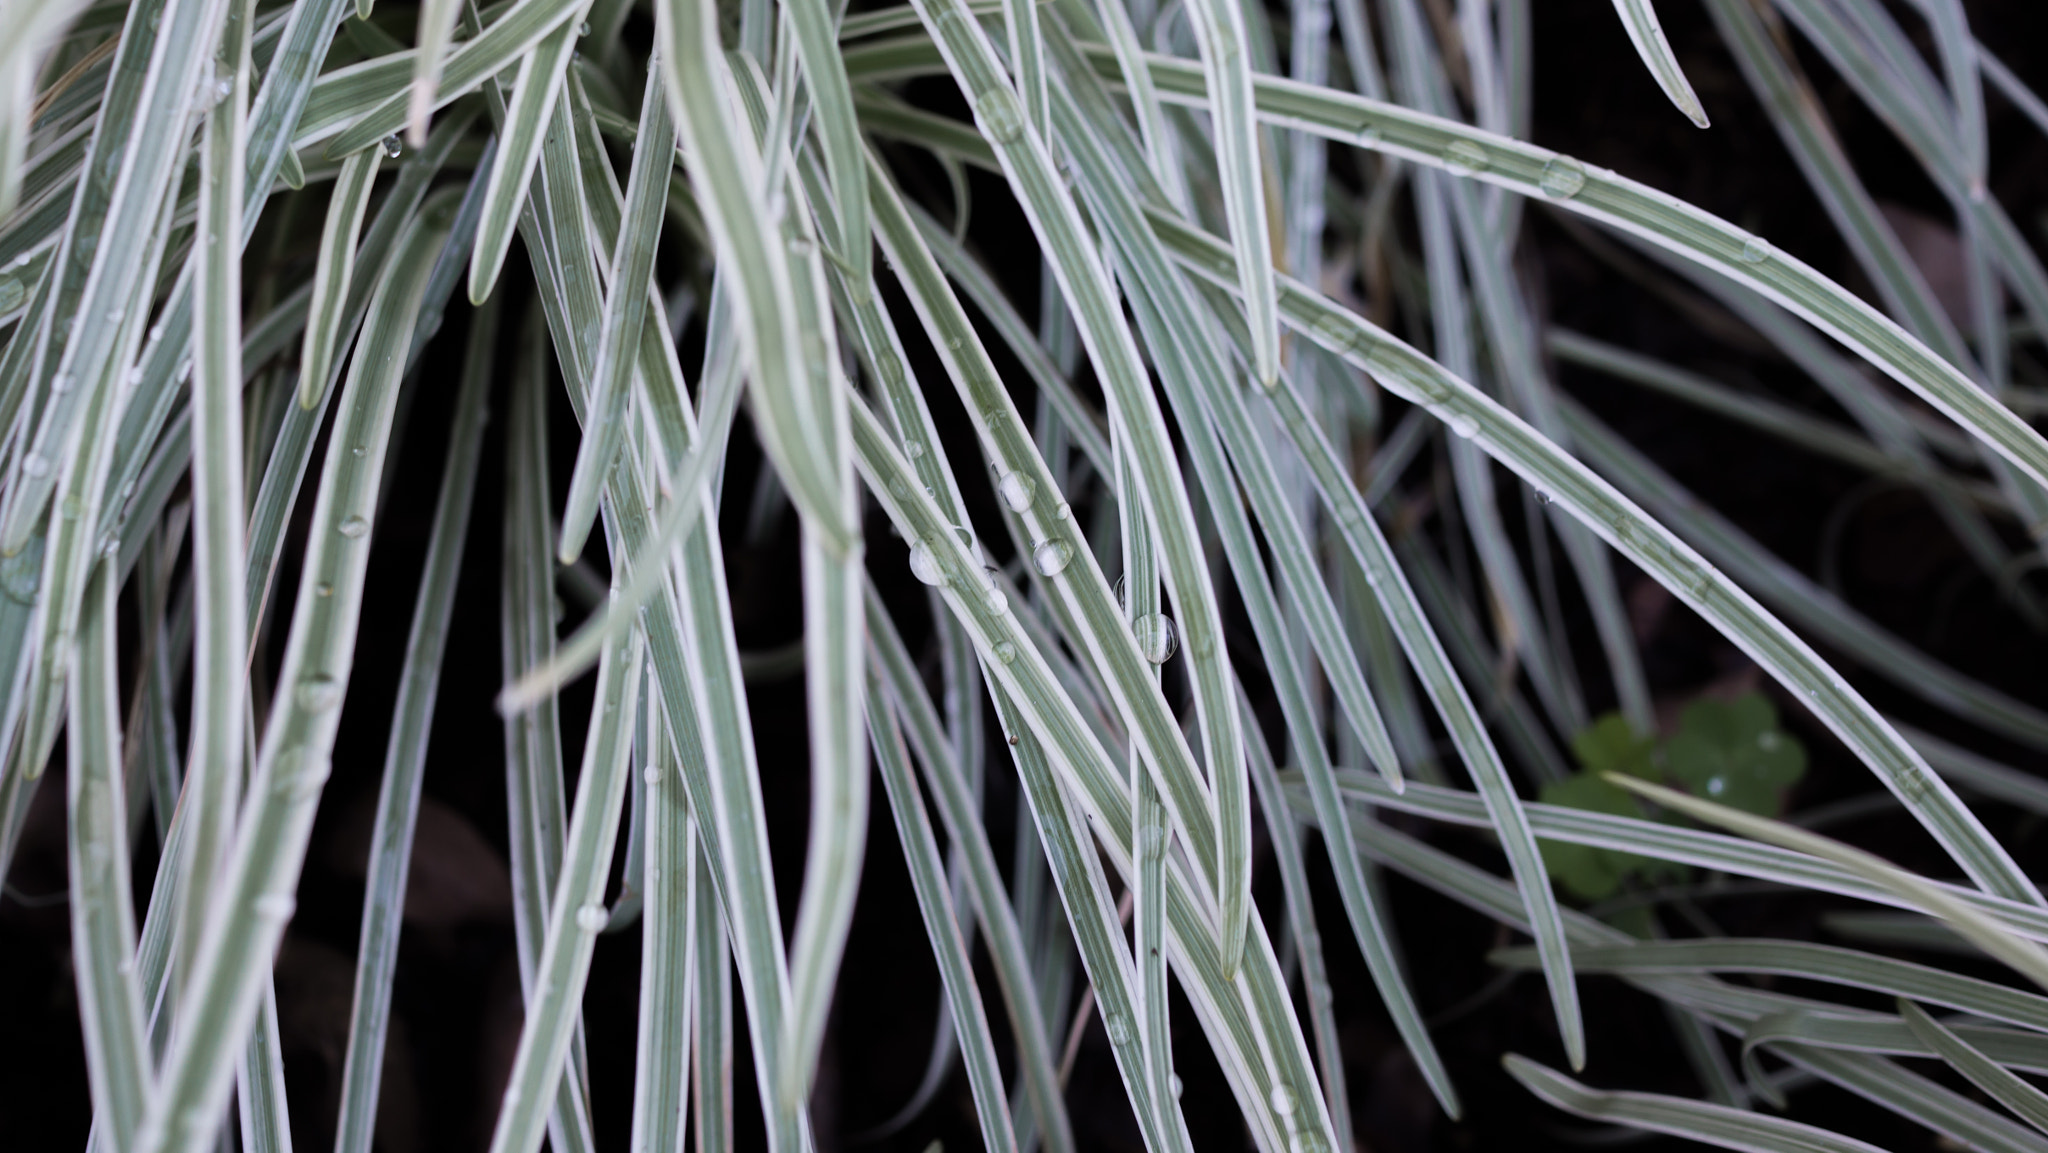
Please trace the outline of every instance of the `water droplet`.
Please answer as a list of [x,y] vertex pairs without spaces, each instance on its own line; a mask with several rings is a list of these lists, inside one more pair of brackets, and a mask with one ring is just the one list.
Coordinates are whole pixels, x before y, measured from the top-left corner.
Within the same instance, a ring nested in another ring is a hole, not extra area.
[[1131,1030],[1124,1016],[1118,1012],[1104,1015],[1105,1028],[1113,1045],[1121,1046],[1129,1044],[1132,1039]]
[[1282,1118],[1291,1117],[1296,1108],[1296,1103],[1292,1092],[1284,1085],[1275,1085],[1270,1092],[1269,1098],[1271,1106],[1275,1114]]
[[1140,653],[1149,662],[1156,665],[1170,660],[1177,650],[1179,644],[1178,631],[1173,620],[1164,614],[1151,614],[1132,622],[1131,631]]
[[50,464],[47,458],[39,454],[31,453],[22,460],[21,471],[29,477],[41,477],[47,475],[50,471]]
[[1065,541],[1057,538],[1047,538],[1034,543],[1032,547],[1032,557],[1034,568],[1043,576],[1054,576],[1063,571],[1072,560],[1073,547]]
[[1384,136],[1382,129],[1376,124],[1368,121],[1362,123],[1355,129],[1354,138],[1357,144],[1361,147],[1369,149],[1377,149],[1382,143]]
[[1018,650],[1012,642],[1005,640],[996,643],[993,647],[993,654],[1000,663],[1007,665],[1014,663],[1018,655]]
[[1176,1075],[1170,1075],[1169,1086],[1172,1096],[1177,1100],[1181,1098],[1183,1091],[1183,1085],[1181,1079]]
[[27,292],[16,278],[0,279],[0,312],[10,312],[20,306]]
[[1719,796],[1725,791],[1727,782],[1725,778],[1717,775],[1709,779],[1706,785],[1706,792],[1712,796]]
[[1006,87],[995,87],[986,92],[974,104],[975,116],[985,136],[998,144],[1012,144],[1022,136],[1024,129],[1023,119],[1018,108],[1016,99]]
[[307,801],[317,798],[331,774],[332,764],[330,759],[311,750],[305,746],[294,746],[278,754],[273,773],[273,790],[279,796],[291,801]]
[[333,590],[331,584],[323,582],[316,585],[314,591],[316,597],[324,599],[332,596]]
[[294,694],[299,705],[306,712],[319,713],[331,710],[340,704],[344,694],[344,686],[334,679],[323,674],[317,674],[301,681]]
[[657,787],[662,781],[662,773],[659,767],[651,765],[643,769],[643,778],[646,784]]
[[909,565],[914,576],[923,583],[935,587],[945,587],[948,583],[948,579],[933,550],[929,544],[921,540],[912,547],[909,556]]
[[1447,169],[1454,174],[1462,176],[1471,176],[1485,169],[1491,160],[1481,147],[1469,141],[1457,140],[1446,147],[1441,155]]
[[904,443],[904,450],[906,457],[914,460],[924,455],[925,449],[923,442],[916,440],[909,440]]
[[1469,439],[1477,433],[1477,423],[1470,415],[1462,412],[1457,412],[1450,415],[1447,419],[1447,424],[1451,431],[1461,439]]
[[591,31],[591,27],[588,21],[583,21],[578,24],[577,33],[579,38],[588,36]]
[[385,157],[396,159],[403,153],[403,145],[401,139],[394,133],[381,138],[380,146]]
[[1168,829],[1162,824],[1149,824],[1140,829],[1139,848],[1141,856],[1147,859],[1156,859],[1164,856],[1168,842]]
[[1021,513],[1030,508],[1037,488],[1034,481],[1018,472],[1009,470],[998,479],[996,486],[998,494],[1009,509]]
[[1540,505],[1548,505],[1554,503],[1556,498],[1549,490],[1537,489],[1535,495],[1536,499]]
[[365,445],[359,444],[352,447],[351,451],[352,457],[361,458],[366,455],[367,450]]
[[1070,519],[1071,515],[1071,510],[1070,505],[1066,502],[1062,501],[1056,508],[1054,513],[1055,519],[1063,521]]
[[74,494],[65,496],[59,503],[59,511],[62,517],[67,520],[78,520],[83,514],[84,506],[80,497]]
[[800,259],[806,259],[815,253],[818,247],[811,236],[798,232],[790,234],[787,244],[789,251]]
[[368,520],[360,516],[353,515],[344,519],[339,525],[337,531],[343,536],[351,540],[363,538],[368,532],[370,527]]
[[594,904],[586,904],[579,909],[576,915],[577,927],[587,933],[594,933],[602,929],[609,920],[608,914],[601,906]]
[[1585,185],[1587,172],[1584,165],[1571,157],[1559,155],[1552,158],[1544,165],[1538,186],[1544,194],[1555,199],[1568,199],[1576,195]]
[[289,919],[295,911],[295,900],[292,895],[281,893],[270,893],[257,897],[252,903],[252,909],[255,915],[263,919],[282,922]]
[[1007,595],[1002,588],[999,578],[999,571],[993,567],[985,567],[983,575],[984,588],[990,610],[997,615],[1007,613],[1009,607]]
[[1758,264],[1768,259],[1773,254],[1773,249],[1769,242],[1760,237],[1751,236],[1745,242],[1739,254],[1739,258],[1743,263]]
[[73,382],[73,376],[68,373],[57,373],[51,380],[50,387],[52,394],[63,394],[71,389]]

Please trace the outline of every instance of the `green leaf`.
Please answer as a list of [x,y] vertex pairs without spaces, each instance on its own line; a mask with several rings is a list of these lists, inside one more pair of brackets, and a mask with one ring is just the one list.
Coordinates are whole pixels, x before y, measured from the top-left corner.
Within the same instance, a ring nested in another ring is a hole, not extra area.
[[[1629,874],[1646,863],[1648,859],[1636,854],[1544,838],[1538,845],[1546,870],[1553,879],[1581,901],[1595,901],[1614,895]],[[1637,806],[1623,790],[1588,772],[1544,785],[1539,796],[1544,803],[1625,817],[1641,816]]]
[[1672,777],[1697,794],[1763,817],[1777,814],[1782,807],[1782,791],[1802,778],[1806,767],[1806,751],[1796,739],[1778,729],[1775,708],[1762,695],[1752,692],[1730,701],[1702,700],[1689,705],[1682,714],[1680,730],[1665,747],[1665,760]]
[[[1619,712],[1610,712],[1597,719],[1572,738],[1572,749],[1583,767],[1590,773],[1618,772],[1653,781],[1661,779],[1654,760],[1655,743],[1653,738],[1643,735]],[[1631,810],[1620,815],[1634,815]]]

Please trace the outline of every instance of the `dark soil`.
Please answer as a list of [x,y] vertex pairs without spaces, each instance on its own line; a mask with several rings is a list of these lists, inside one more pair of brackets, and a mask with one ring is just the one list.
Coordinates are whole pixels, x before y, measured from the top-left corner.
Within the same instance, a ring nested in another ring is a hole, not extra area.
[[[498,653],[498,542],[504,463],[496,436],[488,440],[430,754],[418,872],[433,875],[403,940],[380,1151],[483,1149],[521,1015],[506,876]],[[1562,372],[1564,385],[1663,467],[1791,564],[1814,574],[1831,564],[1849,601],[1924,651],[2027,702],[2048,706],[2041,638],[2008,609],[1923,500],[1677,404],[1584,372]],[[1394,1034],[1348,932],[1319,847],[1310,854],[1362,1149],[1383,1152],[1579,1148],[1612,1139],[1539,1104],[1499,1069],[1506,1051],[1564,1066],[1546,995],[1535,977],[1495,985],[1486,952],[1513,939],[1503,928],[1396,877],[1388,885],[1412,983],[1468,1109],[1457,1122],[1441,1115]],[[344,730],[276,978],[298,1149],[330,1147],[361,903],[362,848],[443,455],[462,320],[454,316],[421,375],[393,495],[380,522]],[[1695,2],[1666,0],[1659,15],[1715,126],[1692,129],[1640,68],[1608,0],[1536,2],[1536,141],[1664,189],[1762,234],[1852,287],[1864,283]],[[965,1077],[956,1070],[924,1114],[892,1137],[864,1144],[854,1139],[893,1114],[917,1085],[929,1048],[940,988],[880,789],[876,789],[865,877],[813,1110],[821,1150],[974,1149],[980,1144]],[[0,985],[7,1005],[0,1057],[0,1110],[8,1149],[80,1149],[90,1118],[64,907],[61,749],[0,902]],[[1585,243],[1577,226],[1532,209],[1519,257],[1556,322],[1836,417],[1824,395],[1784,362],[1708,330]],[[741,648],[774,649],[801,635],[794,517],[756,544],[743,543],[758,455],[742,434],[727,472],[726,561]],[[1608,978],[1584,978],[1590,1084],[1693,1095],[1700,1091],[1657,1004]],[[630,1108],[640,938],[636,927],[600,942],[585,1005],[599,1144],[623,1147]],[[749,685],[783,909],[794,910],[807,820],[803,689],[799,679]],[[1659,701],[1682,701],[1745,672],[1742,656],[1624,565],[1624,588],[1644,608],[1646,664]],[[1807,68],[1873,193],[1886,202],[1942,220],[1945,206],[1908,155],[1811,53]],[[2037,245],[2048,199],[2048,140],[1993,94],[1991,188]],[[1185,1002],[1174,1016],[1184,1107],[1199,1150],[1250,1148],[1232,1098]],[[1086,1034],[1067,1097],[1084,1150],[1141,1148],[1100,1026]],[[2048,8],[2028,0],[1972,0],[1967,6],[1977,34],[2035,89],[2048,92]],[[977,181],[972,237],[1032,312],[1038,264],[1022,219],[991,181]],[[1797,1093],[1794,1115],[1894,1149],[1940,1149],[1933,1137],[1844,1092],[1822,1086]],[[1814,760],[1793,801],[1801,808],[1871,793],[1876,783],[1790,701],[1778,702]],[[1721,933],[1822,939],[1820,899],[1779,896],[1701,903]],[[2040,759],[1972,733],[1882,680],[1850,670],[1853,682],[1882,708],[2030,770]],[[870,516],[872,569],[920,652],[928,613],[882,518]],[[1907,865],[1942,873],[1948,865],[1907,819],[1882,815],[1832,830]],[[987,808],[998,860],[1008,863],[1017,796],[1005,759],[992,746]],[[1981,810],[2032,871],[2048,874],[2048,844],[2012,809]],[[733,1067],[743,1149],[760,1148],[753,1082],[742,1016]],[[564,750],[573,773],[591,693],[588,678],[564,696]],[[1402,822],[1399,827],[1498,870],[1492,851],[1464,834]],[[560,498],[574,453],[573,419],[557,400],[553,483]],[[1574,618],[1589,692],[1602,692],[1589,622]],[[1261,908],[1281,906],[1271,864],[1259,869]],[[913,91],[932,107],[960,107],[942,85]],[[949,397],[934,405],[951,437],[963,429]],[[137,885],[154,869],[152,837],[144,835]],[[295,542],[279,587],[297,582]],[[702,334],[690,335],[683,362],[693,366]]]

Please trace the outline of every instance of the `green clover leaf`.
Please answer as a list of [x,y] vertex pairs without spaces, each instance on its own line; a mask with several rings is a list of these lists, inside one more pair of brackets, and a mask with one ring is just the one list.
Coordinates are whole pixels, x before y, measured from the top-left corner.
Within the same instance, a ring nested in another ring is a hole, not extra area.
[[1660,778],[1654,759],[1655,738],[1640,734],[1620,712],[1608,712],[1573,737],[1572,748],[1583,768],[1594,775],[1613,771],[1655,782]]
[[[1599,900],[1615,893],[1629,873],[1646,863],[1646,859],[1636,854],[1559,841],[1541,840],[1538,847],[1548,873],[1573,896],[1584,901]],[[1543,785],[1539,798],[1545,803],[1620,816],[1641,817],[1641,811],[1629,794],[1590,771]]]
[[1757,815],[1774,816],[1781,812],[1783,791],[1804,776],[1807,754],[1797,740],[1779,729],[1775,709],[1765,697],[1753,692],[1731,700],[1699,700],[1686,707],[1681,717],[1680,730],[1665,747],[1665,764],[1671,776],[1695,794]]

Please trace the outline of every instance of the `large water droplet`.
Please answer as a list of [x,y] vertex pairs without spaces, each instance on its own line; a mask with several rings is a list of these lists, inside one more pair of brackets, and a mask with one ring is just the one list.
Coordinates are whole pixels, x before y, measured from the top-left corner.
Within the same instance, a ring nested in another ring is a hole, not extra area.
[[996,484],[998,494],[1008,508],[1020,513],[1029,509],[1035,495],[1036,485],[1033,480],[1014,470],[1002,474]]
[[1760,237],[1751,236],[1745,242],[1739,254],[1740,261],[1750,264],[1758,264],[1768,259],[1773,253],[1773,249],[1769,242]]
[[1018,650],[1012,642],[1005,640],[996,643],[993,647],[993,654],[999,662],[1005,665],[1013,664],[1018,657]]
[[1275,1114],[1283,1118],[1291,1117],[1297,1106],[1291,1090],[1284,1085],[1275,1085],[1269,1095],[1270,1103]]
[[344,519],[338,526],[338,532],[343,536],[351,540],[363,538],[369,531],[370,524],[364,517],[352,515]]
[[1147,661],[1155,665],[1164,663],[1172,658],[1179,646],[1178,631],[1173,620],[1166,615],[1154,613],[1131,622],[1131,631],[1140,653]]
[[920,539],[911,549],[909,555],[909,564],[913,575],[924,584],[936,587],[944,587],[948,582],[946,575],[930,545]]
[[923,442],[916,440],[907,440],[903,446],[906,457],[913,460],[923,456],[926,450]]
[[1119,1013],[1108,1013],[1104,1017],[1105,1028],[1112,1043],[1119,1046],[1130,1044],[1132,1037],[1131,1030],[1124,1016]]
[[1142,857],[1150,859],[1157,859],[1165,854],[1168,841],[1168,829],[1162,824],[1149,824],[1140,829],[1139,850]]
[[1377,124],[1370,122],[1363,122],[1355,130],[1354,137],[1358,146],[1368,149],[1376,150],[1383,142],[1384,134],[1382,130]]
[[1441,155],[1447,169],[1455,175],[1470,176],[1484,170],[1490,162],[1488,154],[1479,146],[1469,141],[1458,140],[1447,146]]
[[1073,547],[1063,539],[1047,538],[1034,543],[1032,547],[1033,567],[1043,576],[1053,576],[1059,574],[1069,565],[1073,556]]
[[295,899],[290,894],[270,893],[257,897],[252,903],[252,910],[259,918],[281,922],[289,919],[295,911]]
[[1560,155],[1552,158],[1545,164],[1539,180],[1539,187],[1544,194],[1555,199],[1568,199],[1576,195],[1585,185],[1587,173],[1585,166],[1574,158]]
[[1024,124],[1015,98],[1006,87],[994,87],[973,104],[975,115],[985,136],[999,144],[1012,144],[1023,135]]
[[307,712],[318,713],[331,710],[340,704],[345,692],[344,687],[332,677],[320,674],[303,679],[296,690],[295,696],[299,706]]
[[394,133],[381,138],[380,147],[385,157],[396,159],[402,154],[403,146],[401,139]]
[[1448,426],[1453,433],[1461,439],[1469,439],[1477,433],[1477,423],[1469,414],[1458,412],[1450,415],[1447,419]]
[[609,917],[604,908],[595,904],[586,904],[576,912],[576,923],[579,929],[587,933],[596,933],[607,924]]
[[999,615],[1007,613],[1009,606],[1006,592],[1002,588],[999,576],[999,570],[993,567],[985,567],[983,575],[984,592],[991,611]]

